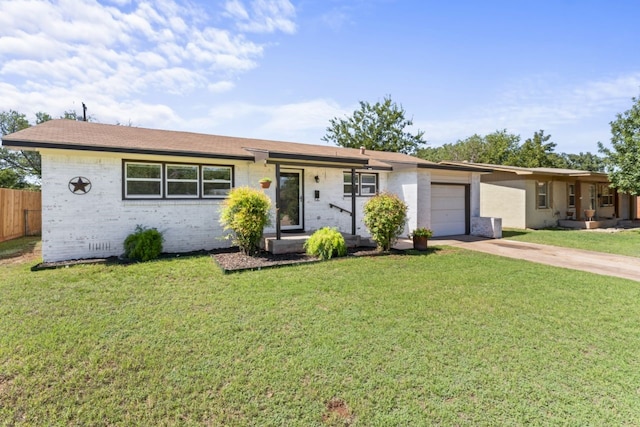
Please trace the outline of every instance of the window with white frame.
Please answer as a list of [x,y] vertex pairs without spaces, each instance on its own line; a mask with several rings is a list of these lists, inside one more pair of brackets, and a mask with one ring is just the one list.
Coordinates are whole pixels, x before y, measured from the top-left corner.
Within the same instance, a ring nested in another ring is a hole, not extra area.
[[166,171],[166,196],[169,198],[197,198],[199,195],[198,191],[199,175],[199,169],[198,165],[169,164],[165,165]]
[[570,208],[574,208],[575,206],[575,184],[568,184],[568,192],[567,190],[568,198],[568,207]]
[[608,186],[610,185],[602,184],[600,190],[601,197],[600,200],[600,206],[603,207],[609,207],[614,205],[614,195],[612,189]]
[[202,166],[202,196],[207,198],[212,197],[223,197],[227,196],[232,187],[232,168],[225,166]]
[[[373,196],[377,194],[378,190],[378,175],[373,173],[355,173],[355,192],[356,196]],[[352,176],[351,172],[345,172],[343,175],[343,190],[344,196],[352,196]]]
[[156,163],[138,163],[126,162],[124,168],[124,177],[125,183],[124,188],[125,198],[157,198],[162,197],[162,189],[163,173],[162,164]]
[[233,186],[233,166],[225,166],[152,162],[123,161],[123,198],[128,199],[196,198],[225,198]]
[[537,199],[537,209],[545,209],[549,207],[549,191],[548,193],[549,187],[548,182],[538,182],[537,185],[536,197]]

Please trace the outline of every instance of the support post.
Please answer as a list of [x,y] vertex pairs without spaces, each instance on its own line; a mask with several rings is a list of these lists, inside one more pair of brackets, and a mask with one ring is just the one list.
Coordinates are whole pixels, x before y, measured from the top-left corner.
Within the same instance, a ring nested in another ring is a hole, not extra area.
[[576,220],[580,220],[583,218],[582,205],[582,197],[581,184],[582,184],[578,179],[575,183],[575,207],[576,211],[575,218]]
[[351,184],[352,192],[351,196],[352,200],[352,216],[351,214],[352,222],[352,235],[355,236],[356,234],[356,184],[355,180],[356,174],[355,169],[351,168]]
[[275,194],[276,202],[275,200],[276,207],[275,212],[276,210],[276,240],[281,240],[281,235],[280,212],[280,164],[276,162],[275,167]]

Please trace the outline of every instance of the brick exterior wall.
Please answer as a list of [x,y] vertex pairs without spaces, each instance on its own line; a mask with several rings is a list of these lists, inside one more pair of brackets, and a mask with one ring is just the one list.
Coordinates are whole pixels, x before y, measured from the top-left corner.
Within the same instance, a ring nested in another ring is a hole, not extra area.
[[[163,248],[165,252],[181,252],[228,247],[231,241],[222,238],[224,233],[218,221],[222,199],[171,200],[123,200],[122,164],[124,159],[136,161],[157,161],[202,164],[233,165],[235,186],[248,186],[259,188],[258,180],[266,176],[275,178],[275,166],[245,161],[152,156],[48,150],[42,150],[42,219],[43,261],[48,262],[75,259],[120,256],[123,252],[123,240],[139,225],[158,228],[165,237]],[[325,226],[335,226],[342,232],[351,233],[351,217],[346,213],[329,207],[330,203],[351,211],[351,197],[343,195],[343,169],[311,167],[286,167],[282,166],[281,170],[303,170],[304,231],[310,232]],[[378,191],[390,191],[400,195],[409,205],[409,220],[406,232],[418,226],[429,226],[431,171],[410,169],[398,172],[378,172]],[[74,194],[69,189],[69,181],[76,176],[88,177],[92,185],[87,194]],[[356,197],[356,234],[369,236],[362,220],[362,210],[369,197]],[[460,172],[448,177],[460,181],[471,182],[472,173]],[[272,201],[272,217],[275,221],[275,184],[265,191]],[[265,233],[275,233],[275,226],[270,226]],[[319,200],[315,200],[315,190],[320,192]]]

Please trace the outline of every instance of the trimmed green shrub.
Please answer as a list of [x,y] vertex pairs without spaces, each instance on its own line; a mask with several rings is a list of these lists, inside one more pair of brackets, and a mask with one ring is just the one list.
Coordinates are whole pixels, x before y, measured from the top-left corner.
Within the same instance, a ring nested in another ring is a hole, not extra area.
[[403,231],[407,217],[407,205],[394,194],[384,192],[371,198],[364,206],[364,222],[372,236],[372,238],[377,244],[379,250],[388,251],[396,242],[398,238]]
[[323,260],[328,260],[335,256],[338,257],[347,255],[347,248],[343,235],[335,228],[325,227],[315,231],[305,243],[304,246],[308,255],[316,256]]
[[124,255],[126,258],[141,261],[147,261],[158,258],[162,252],[163,237],[161,232],[154,228],[147,228],[137,225],[135,232],[127,236],[124,242],[124,247],[125,251]]
[[225,200],[221,211],[220,224],[224,226],[224,230],[231,230],[233,233],[226,237],[233,238],[232,242],[239,247],[242,252],[248,255],[255,255],[259,250],[259,245],[263,232],[265,226],[270,225],[270,216],[269,212],[271,204],[270,199],[262,192],[256,189],[248,187],[238,187],[231,190],[228,196]]

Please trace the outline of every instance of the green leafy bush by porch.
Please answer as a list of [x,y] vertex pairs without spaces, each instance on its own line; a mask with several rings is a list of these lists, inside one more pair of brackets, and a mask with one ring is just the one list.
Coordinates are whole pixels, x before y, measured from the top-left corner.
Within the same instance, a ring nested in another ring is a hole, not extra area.
[[270,225],[270,217],[269,213],[271,202],[269,198],[262,192],[256,189],[248,187],[238,187],[231,190],[221,210],[220,223],[225,229],[233,231],[228,237],[232,238],[233,244],[238,246],[242,252],[248,255],[255,255],[259,250],[259,246],[260,240],[263,234],[264,227]]
[[391,247],[395,244],[399,236],[403,232],[407,217],[407,205],[394,194],[384,192],[371,198],[364,206],[364,222],[366,226],[371,234],[372,238],[377,244],[379,249],[383,251],[389,251]]
[[163,237],[161,232],[154,228],[147,228],[137,224],[135,232],[127,236],[124,242],[125,251],[124,256],[129,259],[140,261],[147,261],[158,258],[162,252]]
[[338,257],[347,255],[347,249],[344,237],[342,235],[336,228],[325,227],[315,231],[305,243],[304,247],[308,255],[316,256],[323,260],[328,260],[335,256]]

